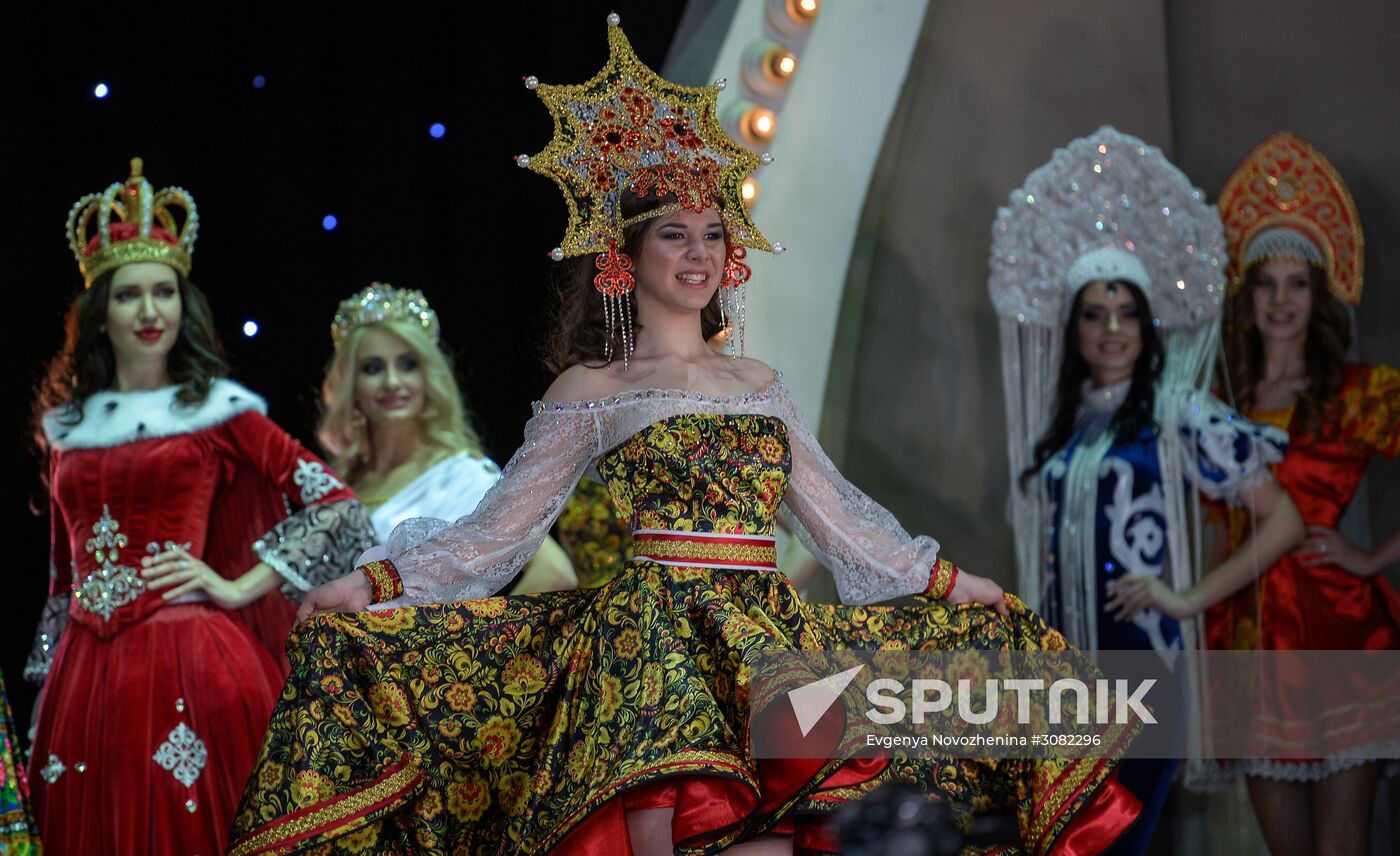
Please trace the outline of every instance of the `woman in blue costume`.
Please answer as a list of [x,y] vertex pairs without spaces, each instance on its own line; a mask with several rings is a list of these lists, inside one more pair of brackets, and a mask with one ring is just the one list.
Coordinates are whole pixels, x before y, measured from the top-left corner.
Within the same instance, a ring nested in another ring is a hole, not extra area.
[[[747,273],[744,248],[773,249],[747,217],[738,187],[760,160],[725,137],[714,117],[716,88],[676,87],[640,64],[611,15],[610,62],[595,79],[580,87],[532,85],[555,116],[556,138],[544,152],[519,162],[556,179],[569,199],[570,227],[556,257],[575,256],[551,363],[561,371],[525,429],[524,443],[472,515],[455,522],[412,519],[394,529],[384,555],[312,595],[289,645],[295,662],[241,809],[232,851],[239,854],[323,847],[318,852],[784,853],[833,850],[823,814],[893,777],[913,780],[935,798],[1015,813],[1021,846],[1030,852],[1094,853],[1132,823],[1137,802],[1116,783],[1109,758],[1043,761],[758,759],[748,745],[749,693],[757,657],[765,652],[900,647],[952,650],[1063,649],[1063,639],[989,580],[956,569],[930,537],[909,537],[892,516],[840,476],[820,449],[777,374],[760,362],[714,353],[706,340],[733,318]],[[496,597],[539,545],[584,471],[595,473],[633,529],[632,556],[617,577],[595,589]],[[835,576],[844,606],[807,605],[776,569],[774,532],[779,513]],[[916,607],[856,606],[905,595],[925,597]]]
[[[1223,232],[1216,211],[1156,149],[1107,127],[1056,152],[1052,161],[1031,174],[996,218],[990,290],[1002,319],[1012,470],[1021,477],[1014,496],[1023,590],[1037,593],[1046,621],[1083,650],[1153,650],[1171,667],[1192,629],[1179,621],[1235,591],[1302,537],[1297,511],[1268,471],[1286,449],[1286,435],[1242,418],[1202,389],[1224,288]],[[1198,493],[1254,508],[1258,516],[1255,549],[1240,552],[1200,580],[1187,513]],[[1179,761],[1147,758],[1124,760],[1118,776],[1144,803],[1138,822],[1111,852],[1135,855],[1147,847]],[[1116,581],[1128,577],[1168,579],[1184,596],[1170,614],[1115,596]]]

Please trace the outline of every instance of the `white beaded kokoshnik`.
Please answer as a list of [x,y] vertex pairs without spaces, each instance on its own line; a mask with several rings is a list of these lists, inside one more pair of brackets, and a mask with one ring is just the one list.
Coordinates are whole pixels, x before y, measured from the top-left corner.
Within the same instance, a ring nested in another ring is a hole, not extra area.
[[1083,256],[1109,246],[1136,257],[1149,277],[1154,315],[1167,329],[1213,322],[1219,314],[1224,293],[1225,243],[1218,214],[1204,202],[1204,195],[1156,148],[1107,126],[1056,151],[1049,162],[1032,172],[998,212],[992,230],[989,289],[997,314],[1018,323],[1057,327],[1063,324],[1072,295],[1067,293],[1066,276]]

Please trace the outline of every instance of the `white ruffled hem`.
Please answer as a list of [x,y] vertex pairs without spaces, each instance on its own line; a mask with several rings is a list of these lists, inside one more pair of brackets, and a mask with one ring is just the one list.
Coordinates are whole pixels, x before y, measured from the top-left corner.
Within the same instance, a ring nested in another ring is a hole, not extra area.
[[1374,757],[1357,756],[1294,762],[1274,759],[1245,759],[1221,761],[1213,760],[1185,764],[1182,776],[1182,785],[1192,792],[1207,794],[1216,793],[1229,789],[1239,776],[1243,776],[1290,782],[1311,782],[1323,780],[1337,773],[1371,762],[1381,762],[1384,776],[1400,775],[1400,741],[1390,741],[1366,748]]

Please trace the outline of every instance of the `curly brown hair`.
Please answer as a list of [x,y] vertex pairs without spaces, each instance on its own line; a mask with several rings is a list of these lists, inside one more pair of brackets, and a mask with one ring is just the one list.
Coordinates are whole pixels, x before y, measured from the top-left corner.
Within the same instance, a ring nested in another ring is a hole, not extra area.
[[[64,345],[48,364],[33,405],[32,422],[35,438],[41,450],[47,448],[40,421],[46,412],[63,408],[58,418],[61,423],[74,425],[82,421],[84,403],[94,394],[112,387],[116,379],[116,358],[111,341],[105,331],[111,285],[115,273],[115,268],[101,275],[71,303],[66,313]],[[176,272],[182,309],[178,337],[168,356],[168,374],[179,388],[175,399],[186,405],[197,405],[206,400],[215,378],[227,375],[228,368],[205,295],[184,274]]]
[[[1304,357],[1308,386],[1298,394],[1293,417],[1293,431],[1300,435],[1312,435],[1321,426],[1324,409],[1338,393],[1345,378],[1347,352],[1352,342],[1349,319],[1345,307],[1330,291],[1326,271],[1309,264],[1309,279],[1312,295],[1312,308],[1308,323]],[[1253,408],[1257,386],[1264,368],[1263,344],[1254,319],[1253,291],[1258,284],[1261,265],[1256,265],[1246,271],[1242,285],[1226,301],[1224,317],[1224,338],[1226,377],[1236,407],[1245,413]]]
[[[603,302],[593,285],[597,269],[594,254],[566,259],[553,268],[552,277],[555,302],[549,337],[544,346],[544,364],[555,376],[575,365],[601,367],[609,362],[608,354],[619,355],[624,348],[621,325],[615,325],[609,330],[605,321]],[[628,219],[677,202],[674,196],[640,198],[629,192],[624,192],[621,201],[622,218]],[[635,260],[640,256],[655,219],[646,219],[625,228],[621,250]],[[723,329],[720,290],[701,312],[702,335],[707,341]],[[643,326],[637,319],[635,292],[625,297],[633,324],[633,340],[642,333]]]

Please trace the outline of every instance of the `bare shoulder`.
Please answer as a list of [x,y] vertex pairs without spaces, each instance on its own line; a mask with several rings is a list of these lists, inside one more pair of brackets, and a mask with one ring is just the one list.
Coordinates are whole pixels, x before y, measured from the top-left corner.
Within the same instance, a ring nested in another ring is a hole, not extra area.
[[753,390],[760,390],[767,389],[777,378],[776,371],[760,360],[745,357],[734,360],[734,366],[740,376],[747,387]]
[[568,368],[557,377],[544,394],[542,401],[550,403],[560,402],[583,401],[604,397],[614,392],[617,385],[609,366],[599,367],[591,367],[579,364]]

